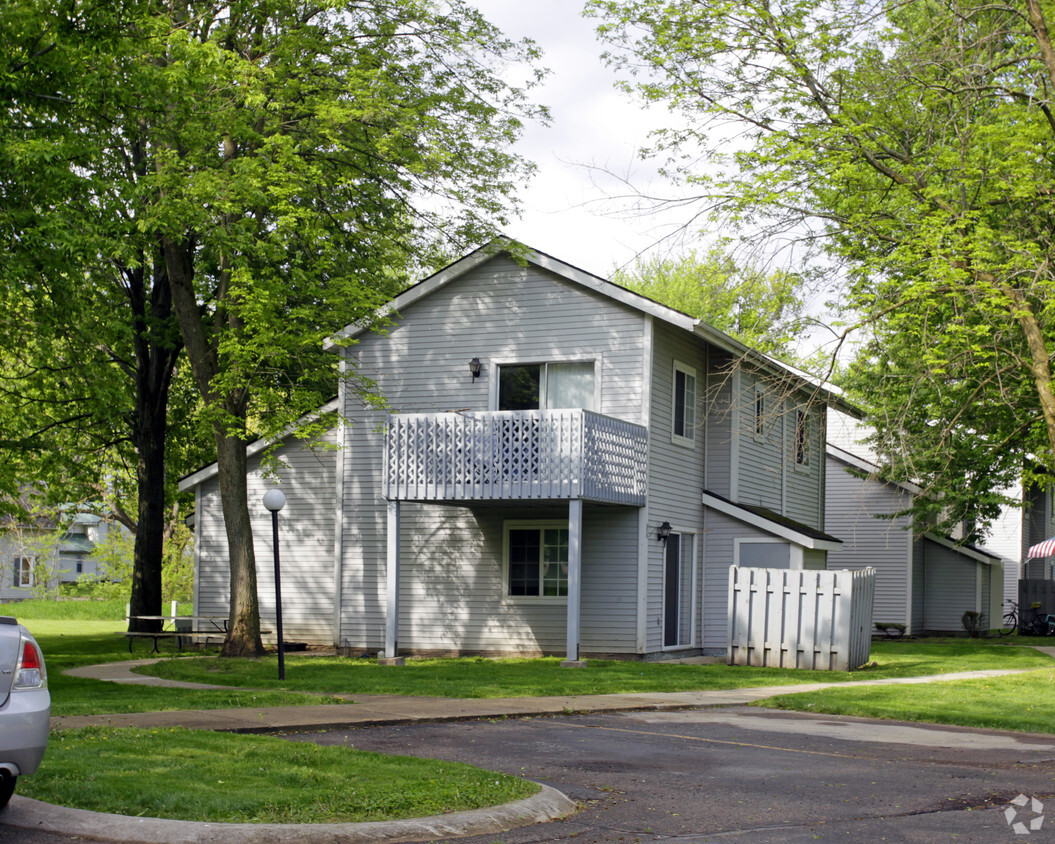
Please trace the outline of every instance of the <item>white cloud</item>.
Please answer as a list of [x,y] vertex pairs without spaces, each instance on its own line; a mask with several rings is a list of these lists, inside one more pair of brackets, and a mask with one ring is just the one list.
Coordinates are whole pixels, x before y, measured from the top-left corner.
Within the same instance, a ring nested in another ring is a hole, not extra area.
[[639,189],[671,189],[658,181],[655,164],[640,161],[637,154],[660,119],[614,87],[616,76],[601,62],[602,47],[594,34],[595,21],[581,17],[582,4],[561,0],[534,0],[530,3],[507,0],[475,0],[480,11],[511,38],[532,37],[545,52],[541,63],[552,71],[543,85],[533,91],[535,100],[551,108],[551,127],[528,126],[518,147],[520,153],[537,164],[538,174],[522,193],[523,215],[508,226],[506,233],[553,256],[605,277],[613,268],[628,263],[685,220],[670,214],[660,217],[619,214],[624,204],[613,199],[629,192],[623,178]]

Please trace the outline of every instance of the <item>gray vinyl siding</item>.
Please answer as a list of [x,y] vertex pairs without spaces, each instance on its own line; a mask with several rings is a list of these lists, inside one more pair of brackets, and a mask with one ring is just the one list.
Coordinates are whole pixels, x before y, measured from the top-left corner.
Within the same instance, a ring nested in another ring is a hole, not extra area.
[[[783,513],[785,509],[784,492],[784,472],[791,468],[784,453],[789,434],[786,428],[788,420],[783,407],[783,398],[779,390],[746,370],[739,372],[738,406],[739,430],[738,463],[735,470],[737,477],[737,501]],[[756,387],[764,392],[763,432],[756,434]]]
[[930,632],[963,632],[962,617],[965,611],[987,611],[988,605],[982,603],[979,587],[978,568],[981,564],[966,558],[952,550],[936,543],[925,540],[926,550],[926,564],[925,631]]
[[[790,397],[785,404],[786,434],[784,467],[785,503],[783,515],[814,528],[827,530],[824,518],[824,486],[825,466],[824,409],[815,403],[810,403]],[[800,410],[806,414],[807,424],[807,438],[804,464],[799,464],[796,459],[797,443],[797,415]]]
[[803,570],[809,570],[822,571],[830,569],[827,559],[827,552],[816,549],[804,549],[803,554]]
[[876,569],[875,597],[873,615],[877,622],[911,624],[912,549],[913,539],[910,519],[904,516],[893,519],[879,518],[902,510],[911,504],[910,494],[895,485],[857,477],[849,472],[847,463],[829,455],[827,459],[825,531],[844,542],[841,550],[828,552],[828,568],[858,570],[871,566]]
[[708,509],[706,515],[706,527],[702,538],[704,567],[705,589],[702,623],[703,636],[702,645],[706,652],[724,652],[728,645],[728,605],[729,569],[735,560],[734,539],[773,539],[772,534],[714,510]]
[[[394,412],[440,412],[459,409],[488,410],[495,364],[596,360],[595,372],[602,391],[596,411],[642,425],[642,361],[645,319],[641,313],[531,266],[523,268],[504,256],[489,261],[406,308],[389,329],[387,337],[366,334],[352,351],[362,374],[374,380]],[[468,361],[479,356],[485,368],[474,382],[468,372]]]
[[[649,424],[648,520],[650,537],[647,547],[647,593],[645,617],[645,652],[652,653],[663,650],[663,592],[665,561],[665,546],[653,538],[656,526],[667,520],[678,533],[694,534],[701,530],[703,517],[702,496],[709,418],[705,416],[706,405],[704,397],[708,361],[702,344],[693,337],[657,322],[654,338],[652,369],[651,418]],[[675,362],[696,371],[695,437],[691,445],[673,441],[673,383]],[[696,583],[700,583],[698,558],[691,563],[697,569]],[[686,535],[682,541],[691,542],[692,536]]]
[[[401,507],[400,649],[423,652],[511,652],[564,654],[566,643],[567,602],[559,598],[518,598],[506,596],[505,523],[568,522],[567,505],[443,507],[443,522],[436,523],[434,507],[402,502]],[[580,645],[583,653],[633,653],[636,648],[636,560],[622,550],[636,542],[637,518],[635,509],[586,506],[584,514]],[[383,643],[383,616],[374,637]]]
[[342,500],[342,524],[341,599],[338,644],[343,647],[376,650],[384,645],[386,596],[385,588],[387,503],[381,496],[380,479],[382,475],[384,441],[382,427],[387,414],[361,410],[353,415],[354,421],[346,427],[346,443],[338,458],[344,461]]
[[911,627],[907,632],[914,634],[921,634],[925,628],[926,597],[927,593],[926,576],[926,563],[924,543],[923,539],[913,538],[911,543],[912,547],[912,606]]
[[[435,412],[491,409],[498,364],[595,361],[597,412],[642,424],[646,319],[638,312],[533,266],[522,267],[506,257],[497,257],[405,308],[384,336],[365,334],[348,355],[361,374],[374,380],[394,412]],[[401,505],[400,651],[475,651],[508,650],[564,653],[567,603],[559,601],[513,602],[504,597],[503,524],[505,519],[567,518],[567,505],[523,502],[466,507],[408,504]],[[340,640],[344,647],[377,650],[384,642],[387,504],[379,495],[384,440],[376,428],[384,417],[358,408],[352,395],[346,411],[353,422],[346,451]],[[637,627],[637,510],[632,508],[587,508],[584,515],[581,650],[634,653]],[[476,356],[484,363],[482,375],[473,381],[467,363]]]
[[[816,529],[824,529],[824,409],[800,393],[787,395],[787,385],[742,368],[733,382],[738,399],[737,462],[734,468],[736,501],[769,509]],[[806,413],[808,435],[806,464],[796,463],[797,413],[800,409]],[[763,431],[760,435],[756,430],[756,389],[764,393]]]
[[1046,489],[1036,486],[1031,486],[1024,492],[1025,508],[1023,518],[1025,529],[1022,536],[1021,559],[1027,562],[1027,554],[1030,547],[1052,537],[1055,533],[1055,524],[1053,524],[1052,492],[1051,488]]
[[706,450],[704,485],[707,490],[726,498],[733,498],[732,481],[733,461],[736,448],[734,438],[738,432],[734,411],[733,362],[728,354],[711,348],[707,368],[705,398],[705,422],[704,439]]
[[[336,456],[334,450],[308,448],[303,442],[291,439],[278,451],[282,462],[273,481],[263,478],[259,456],[249,458],[248,495],[254,542],[262,629],[271,631],[264,639],[276,638],[275,592],[271,516],[260,502],[265,491],[277,484],[286,496],[287,503],[279,514],[281,578],[284,640],[333,645],[333,566],[335,470]],[[195,612],[199,615],[227,615],[229,611],[229,559],[217,477],[213,476],[202,483],[195,531],[198,538]],[[326,439],[333,444],[333,432]]]

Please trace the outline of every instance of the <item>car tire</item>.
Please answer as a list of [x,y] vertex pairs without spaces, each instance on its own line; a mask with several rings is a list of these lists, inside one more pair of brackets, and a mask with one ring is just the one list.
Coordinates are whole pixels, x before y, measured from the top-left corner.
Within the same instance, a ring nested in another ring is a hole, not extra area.
[[5,771],[0,771],[0,809],[7,805],[15,789],[17,777]]

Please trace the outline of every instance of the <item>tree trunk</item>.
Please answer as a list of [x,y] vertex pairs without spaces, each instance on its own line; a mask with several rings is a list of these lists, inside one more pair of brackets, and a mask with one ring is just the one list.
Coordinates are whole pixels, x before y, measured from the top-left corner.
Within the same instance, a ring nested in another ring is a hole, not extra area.
[[257,656],[264,653],[259,631],[259,612],[254,549],[248,506],[246,441],[236,434],[232,435],[227,425],[231,418],[245,421],[246,395],[239,398],[218,394],[212,385],[218,373],[218,354],[202,315],[194,289],[194,243],[163,237],[162,246],[172,294],[173,309],[177,317],[195,384],[207,407],[222,412],[220,420],[213,423],[221,502],[228,542],[230,569],[230,602],[228,632],[222,652],[222,656]]
[[[137,483],[138,507],[130,604],[130,616],[162,616],[162,572],[165,523],[165,461],[169,388],[182,345],[172,311],[171,294],[167,274],[162,270],[160,255],[155,255],[152,283],[148,290],[145,269],[141,266],[127,273],[129,303],[134,315],[135,383],[135,410],[132,422],[133,438],[137,453]],[[128,630],[139,632],[153,632],[161,628],[161,621],[130,621]]]
[[1055,476],[1055,389],[1053,389],[1050,353],[1047,348],[1043,331],[1024,293],[1017,289],[1010,289],[1006,291],[1012,303],[1012,314],[1023,331],[1029,347],[1031,356],[1031,364],[1030,368],[1047,432],[1050,449],[1050,453],[1044,462],[1051,473]]
[[228,633],[220,655],[227,657],[260,656],[264,651],[260,635],[258,594],[253,538],[248,506],[247,479],[247,446],[244,439],[226,434],[217,425],[215,435],[220,495],[228,542],[230,566],[230,604]]
[[[135,540],[130,612],[131,616],[162,615],[162,568],[165,519],[165,421],[163,413],[160,419],[140,419],[141,431],[136,441],[137,454],[138,523]],[[160,629],[161,623],[129,619],[129,631],[154,631]]]

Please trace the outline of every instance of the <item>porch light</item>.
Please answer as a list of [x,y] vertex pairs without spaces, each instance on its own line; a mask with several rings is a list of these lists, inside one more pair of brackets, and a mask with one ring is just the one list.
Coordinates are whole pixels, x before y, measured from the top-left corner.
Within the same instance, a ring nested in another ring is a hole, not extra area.
[[672,527],[668,521],[664,521],[657,529],[657,536],[660,541],[665,543],[672,532]]
[[474,357],[469,363],[469,368],[473,381],[480,376],[482,367],[481,361],[478,357]]

